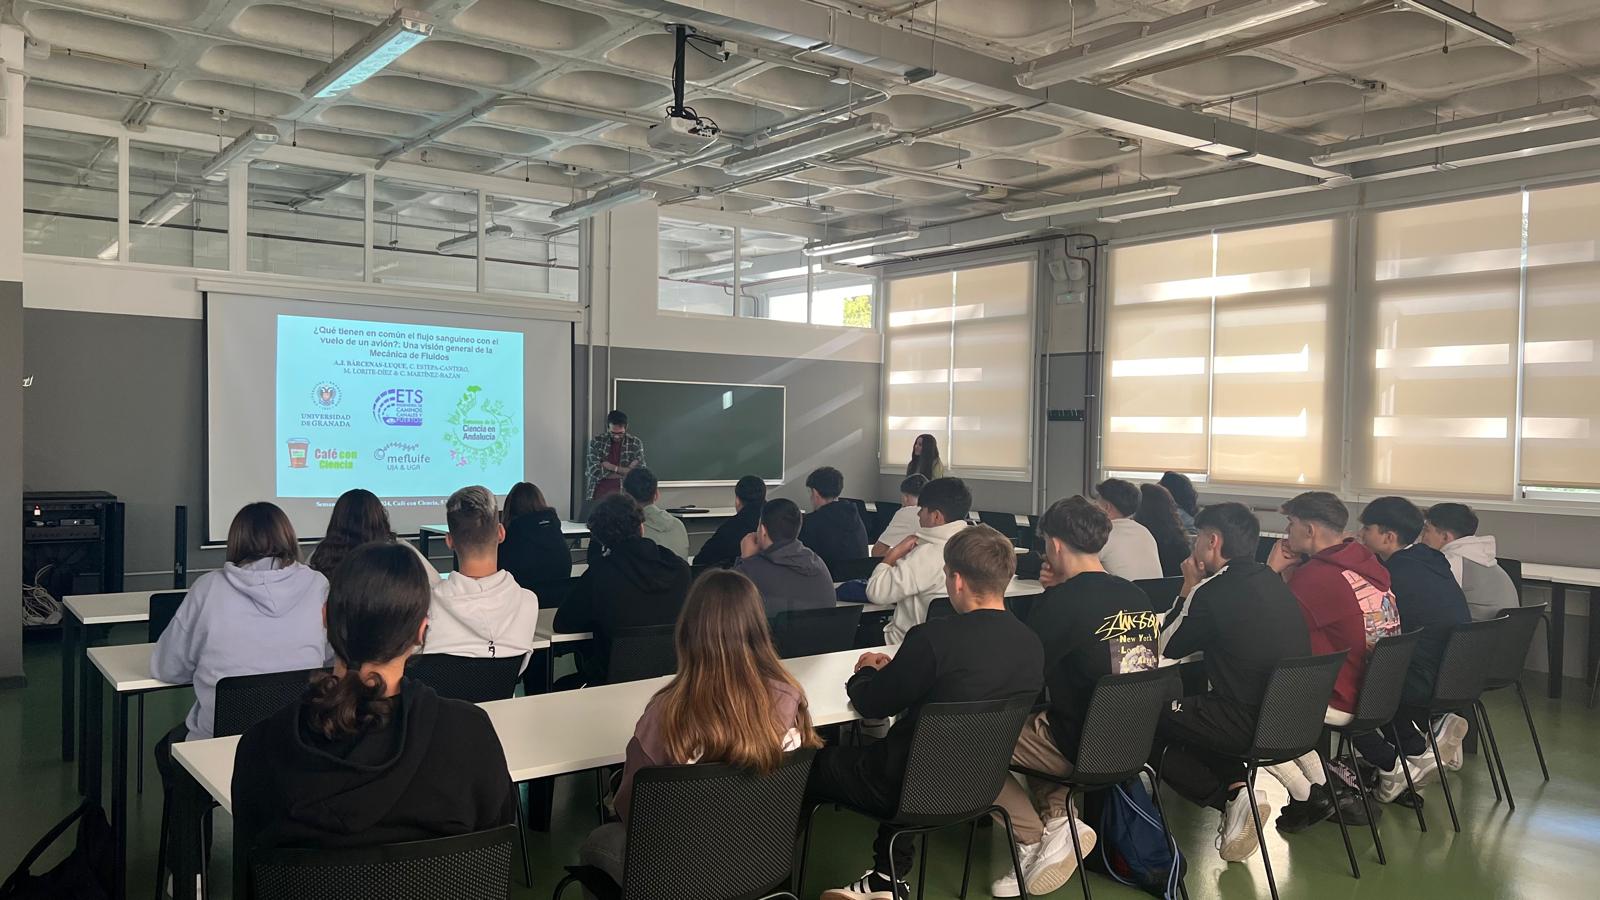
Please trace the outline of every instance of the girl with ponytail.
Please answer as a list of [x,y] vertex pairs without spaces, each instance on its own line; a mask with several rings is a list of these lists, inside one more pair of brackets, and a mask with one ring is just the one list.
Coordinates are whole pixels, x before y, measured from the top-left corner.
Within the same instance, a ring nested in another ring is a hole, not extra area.
[[303,698],[244,733],[237,750],[232,790],[236,827],[244,848],[282,846],[336,847],[391,843],[476,831],[514,821],[515,799],[501,745],[484,711],[470,704],[441,698],[429,687],[405,677],[405,663],[425,637],[431,589],[421,558],[406,546],[379,540],[353,549],[333,573],[323,617],[334,659],[332,670],[315,673]]

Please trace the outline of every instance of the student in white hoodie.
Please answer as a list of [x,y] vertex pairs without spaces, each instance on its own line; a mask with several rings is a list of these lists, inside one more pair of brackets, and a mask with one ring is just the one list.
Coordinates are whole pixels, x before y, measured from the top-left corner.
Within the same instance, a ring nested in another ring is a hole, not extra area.
[[1477,535],[1479,519],[1470,507],[1457,503],[1440,503],[1429,508],[1424,515],[1424,526],[1418,541],[1444,553],[1453,575],[1463,590],[1473,621],[1481,621],[1498,617],[1501,610],[1521,605],[1520,597],[1509,575],[1498,564],[1496,538],[1490,535]]
[[929,481],[918,497],[920,528],[916,534],[899,542],[885,555],[868,580],[866,592],[869,603],[895,606],[893,616],[884,629],[885,644],[898,645],[913,626],[926,622],[928,606],[934,598],[947,595],[943,554],[945,542],[971,524],[967,521],[972,500],[970,491],[959,478],[945,477]]
[[1097,503],[1111,520],[1112,526],[1110,537],[1098,557],[1107,572],[1130,581],[1158,579],[1164,575],[1157,544],[1151,532],[1132,518],[1137,513],[1141,498],[1139,488],[1132,483],[1121,479],[1109,479],[1096,486]]
[[455,552],[459,566],[447,579],[434,583],[423,653],[442,653],[476,658],[522,656],[525,669],[537,626],[538,600],[534,593],[518,585],[511,574],[498,568],[498,548],[505,534],[493,494],[483,486],[469,486],[456,491],[446,503],[448,527],[447,544]]

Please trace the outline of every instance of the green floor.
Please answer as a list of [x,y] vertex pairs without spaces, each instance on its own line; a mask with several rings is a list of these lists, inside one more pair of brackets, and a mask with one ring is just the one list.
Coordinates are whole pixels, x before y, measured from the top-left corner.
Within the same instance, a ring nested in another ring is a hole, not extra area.
[[[1585,710],[1581,688],[1572,682],[1563,702],[1544,700],[1542,675],[1527,680],[1553,778],[1544,784],[1513,694],[1495,696],[1489,701],[1519,804],[1515,814],[1496,804],[1480,759],[1471,756],[1455,784],[1465,832],[1453,834],[1438,786],[1426,790],[1431,831],[1421,835],[1409,810],[1390,809],[1381,822],[1390,864],[1378,866],[1367,831],[1352,831],[1364,877],[1351,879],[1336,826],[1328,822],[1287,841],[1274,834],[1269,841],[1283,898],[1537,898],[1594,896],[1595,853],[1600,850],[1600,768],[1594,764],[1594,748],[1600,745],[1600,712]],[[76,801],[74,767],[59,760],[59,655],[54,643],[34,641],[25,646],[29,688],[0,693],[0,880],[33,842]],[[1188,885],[1192,897],[1269,897],[1259,856],[1248,865],[1224,866],[1212,849],[1217,817],[1171,798],[1168,806],[1181,846],[1192,857]],[[153,695],[147,701],[146,791],[131,804],[130,898],[151,898],[161,792],[148,754],[158,736],[181,717],[191,698],[186,690]],[[546,897],[593,821],[591,779],[571,776],[558,783],[555,831],[530,835],[535,871],[532,892],[516,878],[517,897]],[[825,812],[819,822],[807,890],[810,897],[857,876],[866,865],[871,831],[866,822],[847,814]],[[927,897],[954,897],[959,888],[964,831],[934,837]],[[992,829],[980,833],[972,897],[987,897],[987,879],[1007,856]],[[231,856],[226,818],[219,816],[213,868],[215,895],[225,897]],[[1146,896],[1091,875],[1097,898]],[[142,641],[142,625],[116,632],[113,639]],[[1052,896],[1080,896],[1076,878]],[[1276,803],[1284,799],[1280,787],[1263,778]]]

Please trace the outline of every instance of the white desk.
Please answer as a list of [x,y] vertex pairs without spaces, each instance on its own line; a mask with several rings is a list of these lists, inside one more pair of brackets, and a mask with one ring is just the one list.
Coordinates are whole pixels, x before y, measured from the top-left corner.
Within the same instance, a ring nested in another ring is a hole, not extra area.
[[[448,533],[448,524],[430,524],[419,527],[418,540],[419,548],[425,558],[429,555],[431,539],[435,537],[444,538]],[[586,537],[590,534],[589,527],[584,523],[561,520],[561,534],[570,540]]]
[[1585,681],[1589,679],[1600,655],[1600,609],[1595,602],[1600,583],[1600,570],[1588,568],[1526,563],[1522,564],[1522,581],[1548,584],[1550,591],[1548,665],[1549,671],[1547,695],[1558,700],[1562,695],[1565,654],[1566,594],[1568,587],[1587,588],[1590,596]]
[[[148,621],[149,600],[152,595],[179,591],[165,590],[76,595],[63,598],[64,610],[61,650],[62,720],[62,760],[73,761],[76,750],[78,730],[83,726],[80,693],[88,687],[87,665],[82,651],[91,639],[86,630],[95,627]],[[80,766],[80,790],[84,787],[85,774]]]

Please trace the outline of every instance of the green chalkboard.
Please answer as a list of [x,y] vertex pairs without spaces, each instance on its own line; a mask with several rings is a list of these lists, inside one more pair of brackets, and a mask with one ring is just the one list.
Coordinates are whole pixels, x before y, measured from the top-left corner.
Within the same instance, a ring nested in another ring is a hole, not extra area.
[[629,430],[644,440],[647,465],[662,483],[733,482],[745,475],[755,475],[774,482],[783,478],[785,439],[785,391],[784,386],[680,382],[619,379],[614,381],[614,407],[629,415]]

